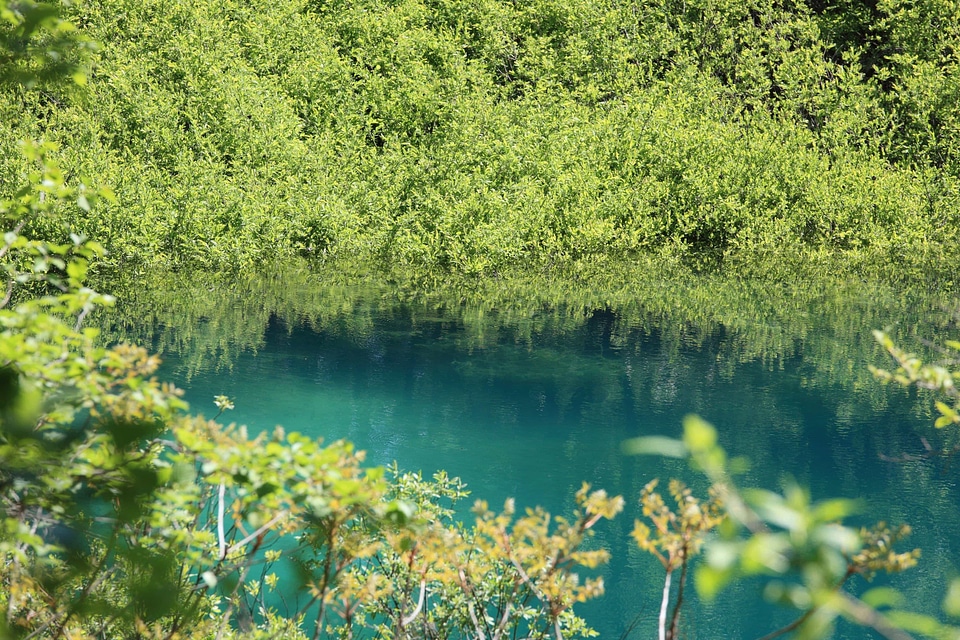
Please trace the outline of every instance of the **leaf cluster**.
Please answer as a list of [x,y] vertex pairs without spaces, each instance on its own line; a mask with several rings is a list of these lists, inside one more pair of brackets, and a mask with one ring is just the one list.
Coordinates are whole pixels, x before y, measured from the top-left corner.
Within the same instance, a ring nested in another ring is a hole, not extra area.
[[960,403],[960,393],[955,386],[954,379],[955,373],[952,369],[957,362],[954,352],[960,351],[960,341],[946,341],[942,350],[945,357],[940,363],[925,363],[917,356],[901,349],[886,332],[875,330],[874,337],[884,348],[897,364],[897,369],[892,372],[871,366],[871,370],[876,378],[886,383],[894,382],[907,387],[914,387],[935,392],[954,405],[952,406],[941,400],[936,400],[935,405],[940,415],[934,423],[937,429],[953,424],[960,424],[960,413],[957,408]]
[[56,4],[31,0],[4,0],[0,5],[0,85],[12,89],[23,87],[31,89],[39,86],[49,89],[69,89],[71,82],[77,85],[85,85],[89,56],[95,49],[91,40],[79,32],[75,24],[63,18]]

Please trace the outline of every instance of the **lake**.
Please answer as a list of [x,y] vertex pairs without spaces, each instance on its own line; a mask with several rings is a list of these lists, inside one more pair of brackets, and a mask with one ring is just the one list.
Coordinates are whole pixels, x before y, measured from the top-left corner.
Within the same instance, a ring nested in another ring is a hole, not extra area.
[[[237,405],[225,418],[261,430],[277,425],[327,440],[346,438],[368,452],[368,462],[430,473],[442,469],[465,480],[473,495],[496,506],[512,495],[520,506],[541,505],[556,514],[569,511],[581,481],[625,497],[628,506],[616,521],[600,525],[595,540],[613,555],[604,571],[607,595],[578,609],[604,638],[654,638],[663,574],[657,560],[639,550],[630,538],[641,488],[652,478],[682,477],[702,495],[706,482],[682,460],[623,455],[620,443],[641,434],[679,437],[684,414],[697,413],[717,426],[726,451],[753,461],[741,484],[778,490],[789,477],[809,488],[815,501],[838,496],[862,499],[864,511],[853,523],[908,522],[915,532],[902,548],[922,547],[920,566],[888,580],[905,594],[912,609],[935,614],[960,560],[960,461],[948,454],[959,440],[952,432],[933,429],[932,397],[876,383],[866,367],[890,365],[869,331],[888,327],[906,347],[917,348],[920,338],[954,338],[955,305],[948,299],[857,283],[756,284],[712,279],[671,282],[646,278],[605,291],[531,282],[520,286],[424,291],[383,282],[333,285],[304,274],[291,285],[272,280],[206,288],[138,301],[114,321],[114,335],[144,339],[165,357],[163,375],[183,387],[193,410],[213,415],[213,396],[226,393]],[[763,602],[761,580],[736,583],[711,603],[699,602],[691,589],[682,624],[684,638],[756,638],[793,619],[790,612]],[[872,638],[872,634],[841,622],[836,638]],[[861,593],[867,586],[856,578],[849,588]]]

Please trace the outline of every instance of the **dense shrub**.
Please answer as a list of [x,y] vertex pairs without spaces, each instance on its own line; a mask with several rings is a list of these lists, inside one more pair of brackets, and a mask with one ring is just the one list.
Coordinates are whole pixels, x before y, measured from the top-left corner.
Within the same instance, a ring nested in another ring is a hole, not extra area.
[[[603,255],[625,260],[639,253],[678,255],[697,269],[728,265],[755,270],[767,262],[828,263],[854,273],[915,278],[949,277],[938,261],[952,256],[958,212],[956,18],[953,4],[775,2],[532,2],[434,0],[188,4],[105,0],[80,2],[67,9],[83,35],[102,44],[94,57],[90,85],[82,93],[9,91],[0,102],[7,139],[42,137],[60,142],[60,162],[76,177],[92,176],[116,188],[118,203],[70,222],[105,241],[111,255],[100,269],[189,268],[236,271],[295,253],[320,259],[333,255],[489,276],[517,263],[547,265]],[[26,168],[7,152],[0,167],[0,183],[14,185]]]

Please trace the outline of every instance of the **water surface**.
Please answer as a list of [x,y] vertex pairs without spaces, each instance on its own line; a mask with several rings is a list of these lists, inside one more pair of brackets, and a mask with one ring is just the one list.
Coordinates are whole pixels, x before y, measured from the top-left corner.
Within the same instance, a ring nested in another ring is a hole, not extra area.
[[[810,488],[814,500],[842,496],[862,499],[866,508],[861,521],[909,522],[916,532],[909,542],[924,549],[920,567],[890,580],[916,609],[934,614],[960,559],[960,462],[936,453],[953,446],[953,435],[932,429],[931,399],[873,382],[866,365],[887,363],[869,335],[873,327],[892,327],[908,342],[916,334],[935,337],[951,328],[951,313],[942,302],[907,300],[897,292],[845,285],[842,291],[790,290],[742,293],[744,304],[731,306],[731,296],[713,286],[699,304],[672,304],[668,293],[631,302],[582,299],[571,305],[528,298],[521,304],[447,296],[396,295],[387,288],[311,292],[310,308],[256,298],[256,312],[249,289],[219,292],[217,305],[201,313],[156,311],[152,337],[166,359],[165,374],[185,388],[193,410],[213,413],[212,396],[225,393],[237,403],[228,419],[266,430],[277,424],[327,440],[347,438],[368,452],[368,461],[431,474],[441,468],[461,477],[476,496],[496,505],[512,495],[520,505],[541,505],[557,513],[570,509],[573,494],[584,480],[628,499],[626,513],[599,529],[597,541],[611,550],[613,560],[604,572],[608,595],[580,610],[605,638],[617,638],[635,622],[632,638],[655,637],[662,573],[656,560],[640,552],[630,540],[640,490],[652,477],[680,477],[701,489],[705,483],[681,461],[621,455],[620,445],[626,438],[655,434],[679,437],[683,415],[696,412],[718,426],[721,443],[731,454],[748,456],[754,464],[742,483],[776,489],[789,477]],[[762,602],[759,582],[735,584],[710,605],[691,599],[685,612],[685,638],[756,638],[792,619],[789,613]],[[841,624],[836,638],[870,638],[870,633]]]

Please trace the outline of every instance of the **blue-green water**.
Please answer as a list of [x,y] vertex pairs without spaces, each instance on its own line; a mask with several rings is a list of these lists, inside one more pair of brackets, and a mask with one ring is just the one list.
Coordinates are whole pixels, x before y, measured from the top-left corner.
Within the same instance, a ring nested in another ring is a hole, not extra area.
[[[646,314],[603,307],[575,312],[547,307],[478,327],[461,306],[378,302],[355,319],[349,307],[322,321],[309,317],[250,319],[253,342],[220,346],[231,355],[202,364],[189,349],[166,353],[165,375],[184,387],[193,409],[213,414],[212,396],[225,393],[237,402],[228,419],[262,430],[278,425],[329,440],[347,438],[368,452],[368,461],[431,473],[442,468],[462,478],[476,496],[496,505],[512,495],[520,505],[542,505],[555,512],[567,511],[582,480],[627,498],[627,512],[598,531],[597,541],[611,551],[613,560],[604,572],[607,595],[579,610],[605,638],[617,638],[635,621],[634,639],[654,637],[663,574],[656,560],[636,549],[630,538],[640,489],[653,477],[681,477],[697,487],[703,484],[683,461],[621,455],[620,443],[631,436],[658,434],[678,436],[683,415],[694,411],[717,425],[724,448],[754,462],[743,484],[776,488],[788,476],[809,487],[815,499],[843,496],[863,499],[864,521],[910,522],[915,532],[908,543],[924,550],[920,566],[890,581],[905,593],[911,608],[934,614],[960,559],[960,460],[927,455],[926,441],[935,451],[952,445],[949,435],[932,429],[931,399],[874,383],[866,371],[867,364],[887,364],[860,322],[907,325],[896,305],[877,309],[871,293],[859,303],[872,311],[840,315],[812,304],[798,324],[730,327],[720,322],[691,323],[668,313]],[[762,602],[759,582],[737,583],[712,604],[690,600],[682,629],[688,638],[756,638],[793,618],[789,613]],[[869,638],[871,633],[841,623],[836,638]]]

